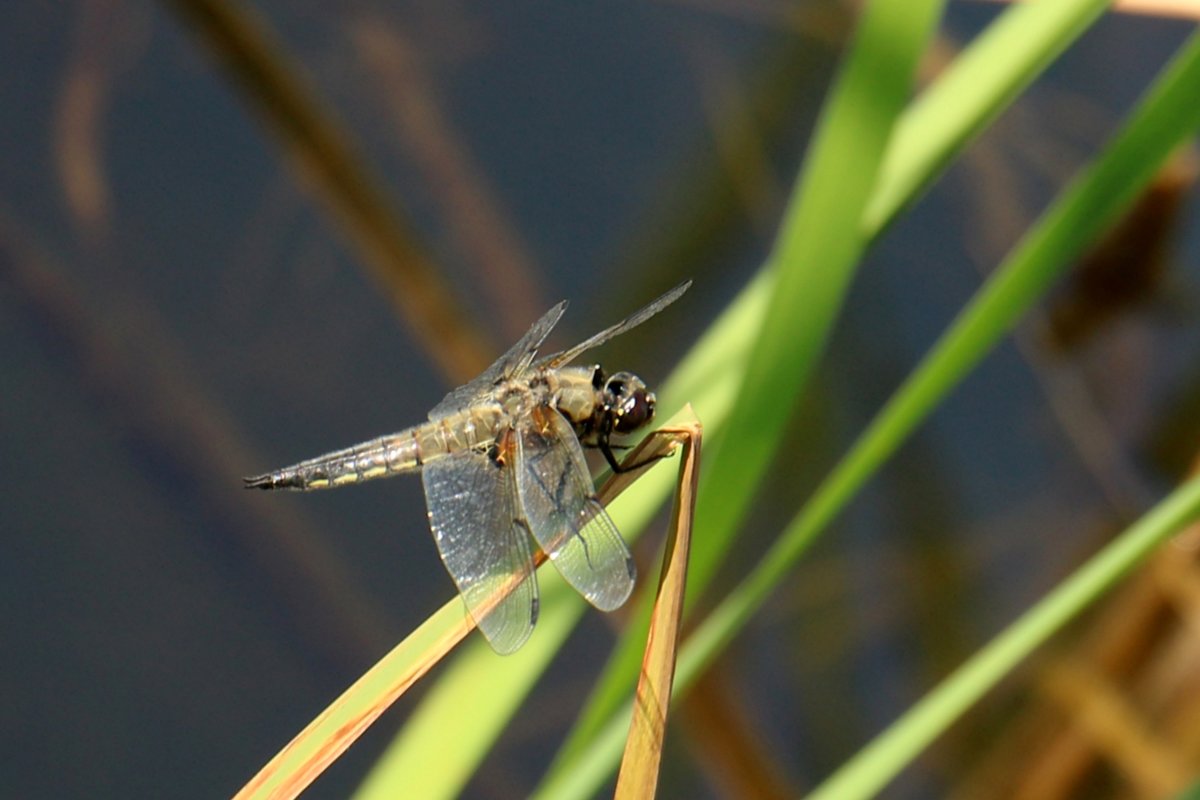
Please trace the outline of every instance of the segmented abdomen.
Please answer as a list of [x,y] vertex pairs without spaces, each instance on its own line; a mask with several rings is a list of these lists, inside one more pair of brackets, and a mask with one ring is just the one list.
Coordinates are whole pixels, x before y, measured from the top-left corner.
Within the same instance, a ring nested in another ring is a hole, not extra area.
[[245,479],[246,486],[251,488],[309,490],[335,487],[389,475],[417,470],[426,463],[446,455],[469,449],[486,447],[494,440],[503,420],[503,411],[499,405],[487,404],[393,434],[383,436],[355,446],[332,452],[262,475]]

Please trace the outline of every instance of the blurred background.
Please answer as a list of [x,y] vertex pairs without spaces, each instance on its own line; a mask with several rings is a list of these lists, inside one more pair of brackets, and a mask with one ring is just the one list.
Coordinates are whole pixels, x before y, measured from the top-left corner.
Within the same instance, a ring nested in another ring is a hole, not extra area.
[[[256,3],[220,17],[218,3],[92,1],[0,7],[0,435],[0,598],[3,604],[0,797],[228,797],[350,682],[453,595],[428,531],[419,479],[403,478],[312,495],[244,493],[240,478],[414,424],[452,387],[511,344],[554,301],[573,301],[554,339],[564,346],[609,324],[687,276],[696,283],[680,304],[597,353],[604,363],[658,381],[762,263],[853,16],[849,3],[691,0],[609,4],[412,2]],[[1192,202],[1197,158],[1181,152],[1130,216],[917,435],[843,518],[672,723],[662,796],[794,796],[822,778],[1181,478],[1195,456],[1200,398],[1200,212]],[[1193,25],[1181,20],[1111,14],[1100,21],[874,246],[722,586],[743,573],[1046,203],[1095,152]],[[1167,796],[1200,766],[1200,585],[1184,540],[967,717],[888,793],[890,797]],[[521,797],[539,780],[611,645],[613,619],[590,613],[467,791],[473,797]],[[309,793],[315,798],[349,795],[420,696],[404,697]],[[925,79],[1000,11],[991,3],[951,2]],[[265,61],[237,60],[238,36],[264,49]],[[284,103],[260,90],[275,75],[295,93]]]

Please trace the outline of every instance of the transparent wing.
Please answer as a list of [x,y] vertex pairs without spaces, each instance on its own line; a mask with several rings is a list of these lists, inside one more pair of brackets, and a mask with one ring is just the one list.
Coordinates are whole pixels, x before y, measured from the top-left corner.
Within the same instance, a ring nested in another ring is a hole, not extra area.
[[442,559],[458,589],[472,618],[495,651],[504,655],[515,651],[527,640],[537,620],[538,594],[527,530],[516,512],[516,491],[509,466],[499,466],[484,453],[465,451],[426,463],[422,473],[431,527]]
[[646,306],[625,319],[569,349],[546,357],[538,362],[538,366],[558,367],[571,362],[581,354],[641,324],[661,311],[680,297],[693,283],[689,280],[680,284]]
[[468,383],[451,391],[429,413],[429,419],[434,420],[448,416],[469,406],[476,400],[485,395],[500,381],[519,374],[529,367],[536,355],[537,351],[562,316],[567,306],[567,301],[563,300],[543,315],[517,343],[483,372]]
[[580,444],[569,424],[556,410],[539,406],[530,417],[522,421],[518,434],[518,450],[514,468],[521,505],[531,533],[565,579],[593,605],[602,610],[609,611],[621,606],[632,592],[636,573],[631,555],[614,524],[596,497]]

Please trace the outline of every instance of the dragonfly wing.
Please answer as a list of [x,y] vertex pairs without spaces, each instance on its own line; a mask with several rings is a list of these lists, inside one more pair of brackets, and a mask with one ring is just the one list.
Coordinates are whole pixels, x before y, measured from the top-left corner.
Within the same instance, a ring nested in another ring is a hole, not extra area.
[[538,592],[527,530],[516,512],[516,491],[510,466],[496,462],[480,451],[464,451],[431,461],[424,466],[422,474],[432,532],[443,561],[465,603],[467,610],[494,650],[502,655],[514,652],[526,641],[535,625],[538,611]]
[[469,406],[476,400],[488,394],[496,384],[523,372],[529,367],[540,348],[565,311],[568,302],[561,301],[540,318],[520,340],[482,373],[470,382],[451,391],[429,412],[429,419],[435,420],[449,416]]
[[556,410],[539,406],[520,426],[514,471],[522,509],[532,535],[563,577],[595,607],[608,612],[622,605],[633,590],[636,571],[631,554],[612,521],[596,497],[580,444],[569,424]]
[[568,350],[548,356],[538,362],[538,366],[559,367],[572,361],[584,352],[597,346],[643,323],[679,298],[693,283],[689,280],[678,285],[635,313]]

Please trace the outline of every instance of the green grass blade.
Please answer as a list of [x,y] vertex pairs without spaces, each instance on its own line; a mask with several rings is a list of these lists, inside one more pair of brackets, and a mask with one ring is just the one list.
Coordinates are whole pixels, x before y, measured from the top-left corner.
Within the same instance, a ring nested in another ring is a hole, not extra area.
[[874,237],[937,176],[958,151],[1012,103],[1019,93],[1086,29],[1110,4],[1109,0],[1058,0],[1014,4],[970,44],[938,79],[911,104],[898,125],[882,169],[881,179],[863,220],[867,237]]
[[[740,609],[732,617],[743,622],[787,573],[808,545],[914,429],[974,367],[1062,272],[1130,205],[1172,151],[1200,128],[1200,42],[1193,37],[1139,104],[1122,131],[1098,161],[1067,188],[977,294],[821,486],[757,568],[723,605]],[[732,635],[736,623],[722,635]]]
[[[706,585],[732,544],[734,534],[777,447],[801,389],[823,349],[865,245],[860,228],[895,123],[909,99],[917,64],[934,29],[942,7],[941,2],[884,2],[869,3],[826,104],[801,177],[796,186],[764,278],[772,286],[746,359],[745,377],[727,422],[728,430],[710,440],[698,503],[690,577],[692,596]],[[646,628],[644,603],[609,672],[615,676],[594,699],[565,746],[553,772],[561,770],[628,692],[640,660],[639,634]],[[700,403],[694,406],[710,432],[714,427]]]
[[[850,800],[871,797],[978,698],[1009,672],[1025,655],[1059,629],[1179,529],[1200,516],[1200,478],[1195,478],[1171,494],[1068,580],[953,674],[935,691],[807,797],[811,800]],[[542,787],[542,796],[566,799],[591,797],[611,774],[622,747],[630,708],[627,702],[622,713],[611,716],[570,770],[556,776],[555,783]],[[704,646],[694,646],[695,636],[680,657],[675,695],[684,694],[707,662]]]
[[810,800],[852,800],[874,796],[943,731],[1032,652],[1094,602],[1184,526],[1200,517],[1200,477],[1194,478],[1177,489],[976,654],[808,796]]
[[[1102,158],[1068,187],[982,289],[805,506],[757,568],[705,620],[683,646],[676,676],[677,692],[683,692],[742,627],[790,571],[798,559],[829,522],[914,429],[987,352],[1049,285],[1130,203],[1172,151],[1200,128],[1200,105],[1193,100],[1200,95],[1200,37],[1193,37],[1147,94]],[[628,712],[627,703],[622,711],[604,718],[591,744],[568,768],[558,769],[540,789],[540,797],[587,797],[612,770],[617,760]]]
[[[932,181],[951,156],[1011,102],[1042,68],[1086,28],[1107,4],[1098,0],[1058,0],[1012,6],[984,31],[902,115],[887,150],[877,187],[866,210],[863,227],[865,237],[872,239],[921,188]],[[646,609],[641,607],[630,628],[631,638],[621,644],[558,758],[556,769],[568,762],[629,696],[640,658],[639,636],[645,629]],[[738,335],[737,344],[746,343],[746,349],[719,361],[719,370],[698,365],[709,362],[705,346],[696,346],[690,359],[698,363],[688,370],[721,379],[721,370],[737,371],[749,351],[749,337]],[[732,304],[759,318],[765,313],[766,301],[761,293],[764,276]],[[710,533],[699,538],[694,546],[713,562],[721,561],[731,538],[717,539]],[[695,404],[713,448],[723,433],[724,412],[717,419],[700,403]],[[662,394],[671,409],[692,397],[686,391],[674,392],[672,382]],[[690,576],[691,591],[697,594],[706,588],[710,570],[701,569]],[[721,333],[731,337],[742,332],[725,329]],[[705,385],[701,381],[692,381],[687,388]]]
[[698,506],[695,536],[702,549],[695,551],[690,575],[703,586],[722,559],[774,455],[803,386],[822,352],[866,244],[860,223],[879,173],[890,134],[911,93],[916,66],[935,28],[943,4],[938,0],[876,0],[865,7],[855,39],[832,89],[768,265],[774,283],[762,323],[749,354],[744,381],[727,423],[727,432],[709,451]]

